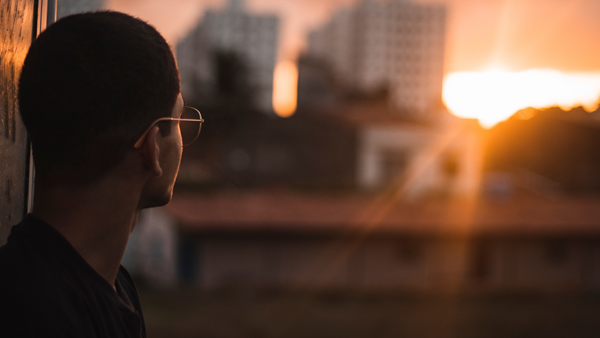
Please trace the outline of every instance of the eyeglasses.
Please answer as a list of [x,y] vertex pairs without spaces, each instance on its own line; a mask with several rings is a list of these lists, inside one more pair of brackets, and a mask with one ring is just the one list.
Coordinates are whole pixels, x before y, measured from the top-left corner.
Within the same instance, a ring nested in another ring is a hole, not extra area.
[[204,120],[199,110],[192,107],[186,106],[182,111],[181,116],[178,118],[168,117],[160,118],[154,121],[138,140],[134,145],[134,148],[140,148],[150,130],[158,123],[164,121],[179,121],[179,125],[183,146],[187,146],[193,143],[199,136],[202,124]]

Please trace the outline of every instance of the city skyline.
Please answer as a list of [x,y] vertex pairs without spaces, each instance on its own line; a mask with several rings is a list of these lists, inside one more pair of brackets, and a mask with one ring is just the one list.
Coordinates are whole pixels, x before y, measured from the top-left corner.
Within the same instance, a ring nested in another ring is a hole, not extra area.
[[[600,2],[589,0],[561,1],[557,0],[532,0],[528,1],[502,0],[477,1],[471,0],[422,0],[414,2],[445,4],[448,8],[447,51],[445,65],[445,73],[461,71],[479,71],[494,67],[515,71],[536,68],[547,68],[570,72],[579,72],[600,70],[600,48],[596,42],[600,40],[600,21],[596,20],[600,12]],[[282,20],[281,48],[279,55],[280,60],[293,60],[306,46],[308,32],[324,24],[339,8],[357,5],[357,0],[288,0],[284,1],[268,0],[246,0],[246,6],[250,12],[278,14]],[[138,16],[156,26],[174,46],[201,18],[206,10],[224,8],[227,0],[144,0],[108,0],[107,8],[123,11]]]
[[[588,111],[596,109],[600,95],[600,29],[600,2],[591,0],[531,0],[527,1],[507,0],[412,0],[417,3],[444,4],[448,10],[445,44],[443,101],[453,114],[466,118],[476,118],[486,127],[490,127],[527,107],[542,108],[557,106],[567,109],[580,105],[585,106]],[[245,0],[249,14],[273,14],[281,18],[281,27],[278,44],[278,63],[294,62],[301,52],[306,50],[309,32],[323,26],[339,9],[356,6],[359,0],[288,0],[284,1],[266,0]],[[169,2],[162,0],[108,0],[107,8],[123,11],[140,17],[155,25],[174,46],[201,17],[206,10],[220,9],[227,4],[226,0],[173,0]],[[291,92],[294,78],[278,81]],[[486,95],[473,97],[472,87]],[[531,71],[539,76],[531,77]],[[496,81],[499,75],[503,82]]]

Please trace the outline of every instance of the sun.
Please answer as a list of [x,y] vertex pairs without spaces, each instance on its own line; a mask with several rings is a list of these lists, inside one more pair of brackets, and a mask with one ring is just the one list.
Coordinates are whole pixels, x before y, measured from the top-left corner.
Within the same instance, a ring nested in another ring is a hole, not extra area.
[[443,99],[450,112],[458,117],[478,119],[483,127],[490,128],[499,122],[507,119],[518,111],[530,107],[539,109],[554,106],[558,106],[564,109],[568,109],[577,106],[582,106],[588,111],[592,111],[598,108],[600,93],[600,72],[578,73],[566,73],[555,70],[539,69],[534,69],[518,72],[512,72],[497,69],[479,72],[458,72],[449,74],[445,77],[443,91]]

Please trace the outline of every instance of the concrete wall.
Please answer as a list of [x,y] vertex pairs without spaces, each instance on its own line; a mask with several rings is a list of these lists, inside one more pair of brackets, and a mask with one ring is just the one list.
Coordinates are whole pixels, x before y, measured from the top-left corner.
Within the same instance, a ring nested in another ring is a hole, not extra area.
[[24,60],[34,35],[34,4],[33,0],[25,1],[8,0],[0,2],[0,38],[2,42],[0,46],[0,184],[0,246],[4,245],[10,232],[10,228],[21,220],[27,208],[26,201],[28,190],[28,173],[29,146],[25,128],[18,114],[17,91],[19,76]]

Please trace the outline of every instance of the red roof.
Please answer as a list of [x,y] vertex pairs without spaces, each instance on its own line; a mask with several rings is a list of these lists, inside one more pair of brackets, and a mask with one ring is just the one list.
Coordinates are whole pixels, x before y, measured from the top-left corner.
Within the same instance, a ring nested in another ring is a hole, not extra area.
[[600,198],[572,198],[553,201],[534,198],[524,198],[502,201],[439,201],[413,204],[386,199],[361,196],[315,196],[284,193],[262,193],[223,193],[200,195],[176,195],[165,208],[176,220],[181,231],[201,233],[235,232],[314,233],[366,233],[446,234],[541,235],[600,235]]

